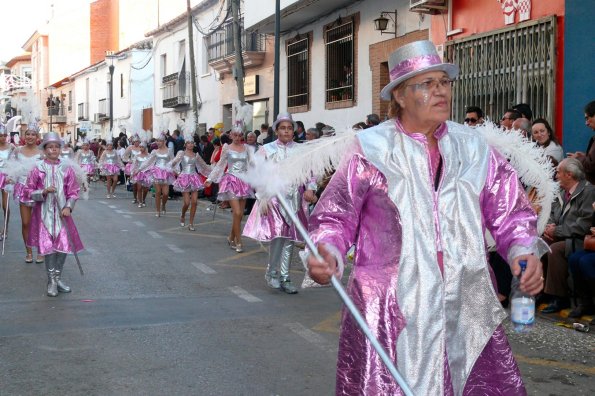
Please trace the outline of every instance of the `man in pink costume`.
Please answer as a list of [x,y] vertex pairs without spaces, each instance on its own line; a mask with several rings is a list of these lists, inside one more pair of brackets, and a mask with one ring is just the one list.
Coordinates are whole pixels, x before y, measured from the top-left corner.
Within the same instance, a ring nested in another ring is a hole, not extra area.
[[45,159],[35,166],[28,175],[26,186],[26,191],[36,203],[33,209],[30,230],[27,243],[27,247],[37,247],[39,253],[45,256],[45,264],[48,278],[47,295],[53,297],[57,296],[59,292],[67,293],[72,290],[60,279],[67,254],[80,251],[83,247],[71,215],[75,203],[79,196],[80,188],[73,168],[59,159],[60,151],[63,143],[60,137],[54,132],[48,132],[40,146],[44,151]]
[[[506,315],[499,303],[491,281],[484,238],[484,229],[488,228],[497,242],[499,253],[507,259],[515,276],[520,273],[519,260],[528,260],[528,267],[521,280],[521,288],[535,295],[543,286],[542,269],[539,258],[545,246],[536,234],[536,216],[511,165],[476,132],[462,125],[449,122],[452,79],[458,75],[458,66],[442,63],[431,41],[418,41],[399,48],[389,57],[390,83],[381,91],[381,98],[391,101],[391,119],[358,134],[353,152],[338,168],[309,219],[310,234],[325,261],[308,258],[310,276],[319,283],[327,284],[332,276],[342,276],[342,259],[350,246],[355,245],[354,265],[348,285],[348,292],[370,327],[416,395],[526,394],[522,379],[501,324]],[[402,392],[352,317],[344,311],[342,321],[337,373],[336,394],[396,395]]]

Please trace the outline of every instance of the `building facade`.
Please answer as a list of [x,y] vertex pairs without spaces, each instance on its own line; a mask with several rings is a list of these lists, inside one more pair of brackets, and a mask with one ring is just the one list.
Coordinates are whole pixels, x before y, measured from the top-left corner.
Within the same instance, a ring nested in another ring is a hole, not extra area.
[[[388,102],[379,100],[379,92],[388,81],[388,57],[397,47],[413,41],[428,38],[429,18],[409,10],[410,0],[394,1],[387,10],[387,3],[379,0],[358,1],[338,0],[327,1],[295,0],[281,2],[280,91],[279,107],[281,111],[288,110],[294,114],[294,119],[303,121],[306,127],[313,126],[317,121],[339,128],[347,127],[364,120],[367,114],[374,112],[385,118],[388,112]],[[245,11],[246,31],[271,34],[274,30],[274,2],[263,0],[251,0]],[[375,21],[382,16],[389,22],[384,32],[376,30]]]

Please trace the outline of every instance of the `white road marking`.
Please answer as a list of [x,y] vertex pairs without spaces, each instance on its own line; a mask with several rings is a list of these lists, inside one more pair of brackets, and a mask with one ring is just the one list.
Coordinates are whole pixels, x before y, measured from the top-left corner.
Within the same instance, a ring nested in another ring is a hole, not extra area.
[[162,239],[162,236],[156,232],[154,231],[148,231],[147,233],[155,239]]
[[89,247],[85,247],[85,250],[90,254],[95,254],[98,252],[93,248]]
[[122,230],[120,231],[122,232],[128,232],[128,230],[124,229]]
[[121,214],[127,213],[127,211],[119,210],[115,210],[116,213]]
[[107,202],[103,201],[97,201],[102,204],[107,204]]
[[301,337],[310,343],[324,350],[334,353],[337,351],[337,347],[329,343],[324,337],[317,333],[307,328],[300,323],[296,322],[291,323],[286,323],[285,326],[289,328],[293,332]]
[[109,208],[113,209],[117,209],[118,207],[114,205],[108,205]]
[[170,244],[166,244],[166,245],[169,249],[175,253],[184,253],[184,250],[174,245]]
[[259,298],[249,293],[245,290],[242,288],[238,286],[232,286],[234,287],[229,287],[229,290],[240,298],[248,302],[261,302],[263,301]]
[[145,227],[145,224],[140,221],[136,221],[133,223],[139,227]]
[[129,215],[123,215],[122,217],[129,219],[132,217]]
[[192,262],[191,264],[200,271],[206,274],[215,274],[216,272],[215,270],[203,263]]

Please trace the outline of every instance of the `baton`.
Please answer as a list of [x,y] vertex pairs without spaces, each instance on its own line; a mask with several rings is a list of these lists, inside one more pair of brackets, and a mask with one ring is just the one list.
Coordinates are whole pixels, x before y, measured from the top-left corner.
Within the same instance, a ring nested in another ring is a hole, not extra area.
[[8,217],[9,210],[10,196],[10,191],[6,191],[7,193],[7,197],[6,208],[4,212],[4,226],[3,230],[2,249],[2,257],[5,253],[5,246],[7,229]]
[[70,231],[67,226],[66,222],[62,216],[61,215],[61,219],[63,227],[66,231],[66,234],[69,245],[72,247],[73,253],[74,256],[81,276],[85,276],[77,253],[71,238]]
[[[398,371],[381,345],[373,334],[357,308],[343,287],[340,281],[335,276],[331,276],[331,281],[332,285],[339,295],[345,305],[380,357],[387,368],[406,396],[413,396],[412,392],[405,380]],[[324,261],[313,242],[304,228],[300,221],[290,207],[284,196],[277,192],[276,197],[292,220],[310,250],[319,261]]]

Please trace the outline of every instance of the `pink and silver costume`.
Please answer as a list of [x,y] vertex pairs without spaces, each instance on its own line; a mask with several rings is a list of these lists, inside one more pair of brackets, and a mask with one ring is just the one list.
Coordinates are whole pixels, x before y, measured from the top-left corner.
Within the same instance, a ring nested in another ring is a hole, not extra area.
[[[293,251],[294,242],[303,240],[289,216],[278,202],[276,198],[272,198],[268,204],[267,214],[260,214],[258,201],[254,206],[246,223],[243,232],[244,236],[260,241],[271,241],[268,266],[265,277],[269,286],[276,288],[279,282],[289,281],[289,268]],[[287,145],[277,140],[265,145],[258,151],[257,155],[264,155],[267,159],[277,162],[281,161],[291,156],[293,151],[299,145],[291,140]],[[307,226],[307,215],[302,202],[302,190],[297,187],[293,187],[286,192],[285,197],[295,214],[305,227]]]
[[29,207],[33,207],[35,202],[29,195],[26,188],[27,176],[30,171],[38,164],[43,157],[43,154],[39,153],[31,157],[26,157],[21,151],[19,147],[13,151],[9,160],[18,162],[22,168],[22,169],[17,178],[14,188],[14,199],[18,201],[21,204]]
[[10,144],[9,144],[7,149],[1,150],[0,151],[0,189],[3,189],[7,183],[7,178],[8,180],[6,173],[3,172],[3,169],[6,168],[7,164],[8,161],[11,156],[12,153],[15,149],[14,145]]
[[144,187],[149,188],[152,183],[150,172],[150,168],[143,171],[139,170],[143,164],[149,159],[149,155],[141,156],[143,155],[137,155],[134,160],[132,164],[131,175],[131,183],[140,183]]
[[[310,234],[315,243],[327,243],[340,261],[351,246],[355,245],[354,265],[348,284],[349,293],[375,335],[393,360],[415,395],[449,395],[526,394],[521,376],[501,324],[506,315],[498,301],[491,279],[483,235],[486,228],[493,234],[501,255],[511,261],[520,254],[539,253],[540,240],[536,236],[536,216],[511,165],[475,132],[459,124],[444,122],[435,133],[439,148],[431,150],[424,135],[404,132],[398,121],[390,120],[359,133],[353,155],[338,168],[309,219]],[[337,373],[336,394],[403,394],[350,314],[343,311]]]
[[129,150],[127,149],[124,154],[122,160],[127,163],[126,164],[124,170],[125,175],[130,176],[132,172],[132,169],[135,158],[140,154],[140,147],[135,150],[135,146],[132,146]]
[[[27,247],[37,247],[39,254],[46,255],[54,253],[70,253],[82,250],[83,246],[71,216],[61,217],[61,209],[68,208],[73,209],[75,203],[79,196],[80,188],[78,184],[74,170],[69,166],[60,161],[56,164],[52,164],[47,161],[40,161],[29,174],[26,183],[26,190],[35,203],[33,209],[29,234],[27,243]],[[51,186],[55,187],[57,192],[43,196],[43,190]]]
[[111,151],[106,151],[102,154],[99,162],[100,174],[103,176],[112,176],[120,174],[120,170],[124,167],[122,162],[119,156],[116,151],[112,149]]
[[60,159],[64,160],[69,159],[73,159],[74,157],[74,151],[70,148],[62,148],[60,152]]
[[88,175],[92,175],[95,173],[96,165],[96,157],[93,151],[89,150],[86,151],[81,149],[77,152],[75,156],[75,160],[80,166]]
[[204,184],[200,178],[199,173],[207,177],[211,171],[211,167],[207,165],[199,154],[189,157],[183,151],[179,151],[171,166],[175,169],[178,165],[181,166],[181,171],[173,185],[174,190],[180,192],[191,192],[204,189]]
[[244,151],[238,152],[230,149],[230,145],[225,144],[222,150],[221,156],[208,178],[211,182],[219,183],[219,190],[217,200],[224,201],[234,199],[239,199],[254,198],[254,190],[237,176],[246,172],[249,159],[253,149],[250,145],[244,144]]
[[152,184],[173,184],[175,177],[170,165],[172,158],[170,151],[166,153],[159,153],[158,150],[153,150],[146,161],[139,167],[140,171],[148,170]]

